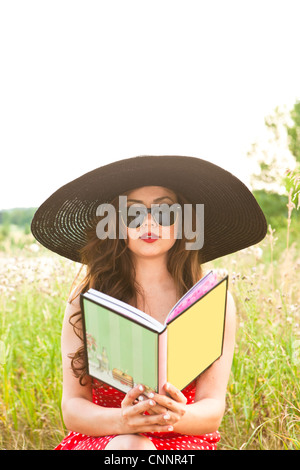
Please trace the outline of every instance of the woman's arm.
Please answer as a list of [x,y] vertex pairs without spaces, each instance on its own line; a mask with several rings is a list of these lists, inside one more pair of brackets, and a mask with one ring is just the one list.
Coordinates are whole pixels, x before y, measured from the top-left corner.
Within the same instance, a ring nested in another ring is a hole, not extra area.
[[[62,413],[65,424],[68,429],[74,431],[87,435],[94,436],[99,436],[117,434],[124,434],[142,432],[153,432],[157,431],[164,432],[170,431],[170,424],[164,417],[165,413],[165,409],[157,407],[155,403],[151,399],[136,403],[136,399],[144,392],[138,386],[128,392],[124,397],[121,408],[116,408],[102,407],[92,402],[92,383],[90,378],[86,376],[86,385],[82,386],[79,382],[79,379],[74,376],[71,367],[71,360],[68,356],[76,352],[83,344],[80,338],[75,334],[72,326],[69,321],[71,315],[80,309],[79,297],[77,297],[69,303],[68,302],[63,322],[61,342],[63,370],[63,380]],[[143,415],[145,411],[151,412],[151,409],[157,410],[160,409],[161,413],[148,416]]]
[[168,408],[170,417],[169,421],[174,427],[174,432],[178,432],[183,434],[198,435],[215,432],[221,423],[225,409],[225,403],[226,391],[230,373],[234,351],[236,322],[235,321],[236,311],[234,301],[232,296],[228,291],[227,301],[224,339],[222,356],[197,379],[196,391],[194,404],[187,405],[184,395],[178,390],[170,384],[167,391],[171,397],[155,394],[154,399],[159,404]]
[[63,375],[62,413],[65,424],[68,429],[89,435],[95,435],[115,434],[117,431],[117,419],[118,409],[112,409],[99,407],[92,402],[92,383],[89,377],[86,378],[86,385],[82,386],[79,382],[79,379],[74,376],[71,367],[71,359],[67,356],[76,352],[83,344],[81,340],[75,333],[72,326],[69,321],[72,314],[80,310],[79,295],[73,300],[68,302],[66,309],[62,327],[61,346],[62,355]]

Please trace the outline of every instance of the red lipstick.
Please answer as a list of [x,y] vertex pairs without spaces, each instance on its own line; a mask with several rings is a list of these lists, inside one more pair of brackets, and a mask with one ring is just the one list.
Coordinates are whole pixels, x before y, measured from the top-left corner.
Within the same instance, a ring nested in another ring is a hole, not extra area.
[[150,243],[152,243],[158,240],[159,239],[158,235],[151,233],[146,233],[144,234],[139,238],[145,242]]

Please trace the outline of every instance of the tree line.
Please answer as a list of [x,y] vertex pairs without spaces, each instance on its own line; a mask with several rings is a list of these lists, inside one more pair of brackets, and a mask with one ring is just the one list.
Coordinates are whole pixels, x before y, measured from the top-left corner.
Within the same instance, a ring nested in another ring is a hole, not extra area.
[[27,233],[31,232],[30,231],[30,227],[31,221],[36,210],[36,208],[12,208],[14,209],[2,210],[0,212],[0,220],[1,232],[4,234],[8,234],[11,225],[15,225],[22,229]]

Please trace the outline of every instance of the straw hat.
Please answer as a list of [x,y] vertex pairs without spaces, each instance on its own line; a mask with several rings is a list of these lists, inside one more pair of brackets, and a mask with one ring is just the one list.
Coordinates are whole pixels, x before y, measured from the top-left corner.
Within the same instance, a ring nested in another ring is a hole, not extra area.
[[253,195],[241,181],[229,172],[214,164],[199,158],[184,156],[141,156],[125,159],[106,165],[89,172],[61,187],[48,198],[37,210],[32,221],[31,228],[33,235],[42,245],[64,257],[80,262],[79,250],[86,244],[86,230],[93,227],[97,208],[100,204],[108,202],[126,191],[145,186],[163,186],[181,194],[192,204],[204,204],[204,244],[201,250],[201,258],[204,263],[255,244],[265,237],[267,230],[266,220],[262,211]]

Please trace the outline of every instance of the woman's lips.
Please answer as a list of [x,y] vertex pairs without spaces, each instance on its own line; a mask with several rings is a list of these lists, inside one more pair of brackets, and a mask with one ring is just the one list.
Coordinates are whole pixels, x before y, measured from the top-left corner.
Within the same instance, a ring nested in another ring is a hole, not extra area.
[[155,234],[151,233],[145,233],[139,238],[145,242],[150,243],[152,243],[158,240],[159,238],[159,236]]

